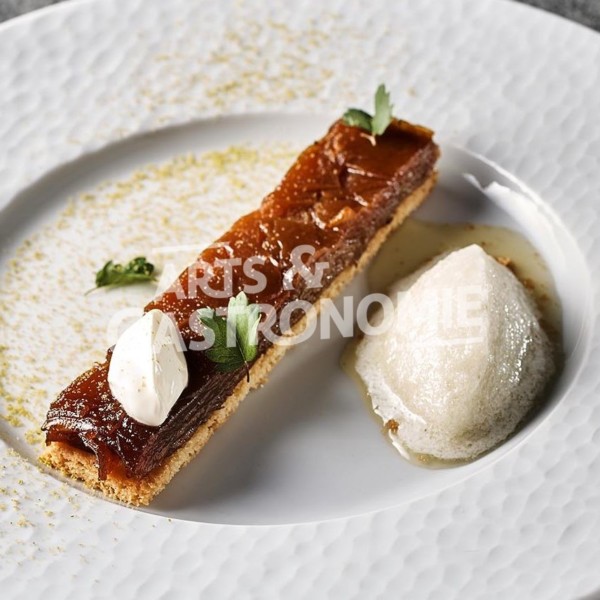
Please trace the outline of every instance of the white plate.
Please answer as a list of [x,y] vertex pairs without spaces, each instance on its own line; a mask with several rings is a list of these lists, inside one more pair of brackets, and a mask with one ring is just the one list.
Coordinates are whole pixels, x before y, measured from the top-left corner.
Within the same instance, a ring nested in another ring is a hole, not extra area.
[[[61,597],[78,594],[100,596],[118,592],[157,598],[166,593],[205,591],[209,597],[305,597],[310,592],[339,597],[398,595],[414,597],[576,597],[600,587],[594,557],[600,548],[598,432],[600,412],[595,406],[597,346],[597,284],[588,276],[600,261],[594,229],[600,143],[598,70],[600,38],[581,27],[509,2],[410,2],[331,3],[326,10],[304,1],[283,6],[254,3],[116,2],[76,2],[7,23],[0,30],[0,74],[6,90],[0,100],[0,207],[3,271],[17,244],[55,219],[70,195],[94,189],[101,181],[126,178],[144,163],[165,161],[177,154],[222,148],[233,143],[288,141],[298,148],[323,132],[327,123],[349,105],[368,105],[372,91],[381,80],[392,89],[397,115],[432,126],[443,146],[440,188],[422,211],[425,218],[503,223],[525,230],[551,265],[564,304],[568,363],[560,385],[543,412],[516,437],[480,461],[458,469],[429,471],[403,463],[385,442],[352,385],[337,366],[342,339],[299,347],[277,368],[270,384],[247,400],[238,413],[146,513],[117,506],[77,490],[30,466],[36,452],[13,425],[0,421],[3,460],[0,532],[5,542],[0,579],[10,595]],[[524,208],[511,217],[496,208],[464,180],[463,173],[472,173],[483,183],[495,179],[522,192]],[[44,318],[36,332],[64,328],[50,283],[47,296],[36,304]],[[103,246],[91,232],[71,240],[83,256]],[[47,362],[56,361],[81,339],[65,335],[65,350],[48,349]],[[60,248],[50,249],[58,267],[69,267],[69,259]],[[248,208],[242,200],[226,211],[228,221]],[[537,206],[539,227],[527,220],[527,207]],[[126,300],[98,298],[98,310]],[[351,289],[359,295],[365,282],[358,279]],[[158,133],[128,140],[135,134],[154,130]],[[50,391],[65,382],[46,382]]]

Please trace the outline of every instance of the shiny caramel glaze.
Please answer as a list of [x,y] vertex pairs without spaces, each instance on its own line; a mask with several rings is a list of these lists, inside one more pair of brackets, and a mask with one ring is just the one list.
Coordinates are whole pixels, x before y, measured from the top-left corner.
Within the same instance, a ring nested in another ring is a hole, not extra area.
[[[173,315],[186,343],[202,340],[194,313],[201,307],[226,307],[229,297],[216,298],[201,281],[206,281],[212,290],[224,290],[224,279],[232,281],[231,294],[245,289],[251,301],[271,305],[277,314],[291,300],[300,299],[313,303],[340,273],[357,262],[373,235],[391,219],[399,205],[431,175],[439,153],[429,130],[396,119],[375,143],[361,130],[336,121],[324,137],[307,148],[297,159],[276,189],[264,199],[259,209],[239,219],[214,245],[203,251],[194,264],[183,272],[166,292],[146,306],[145,311],[156,308]],[[187,350],[186,355],[190,377],[189,383],[164,423],[158,427],[146,426],[129,417],[110,391],[107,380],[111,353],[109,349],[105,362],[96,364],[67,387],[51,405],[43,428],[46,432],[46,442],[61,441],[96,454],[100,479],[113,470],[138,478],[144,477],[187,441],[212,412],[219,409],[245,374],[244,368],[232,373],[220,373],[201,351]],[[284,289],[284,275],[292,267],[291,252],[299,245],[311,245],[317,250],[311,256],[305,255],[302,262],[309,268],[320,262],[328,263],[319,287],[309,287],[300,275],[294,276],[292,289]],[[245,273],[242,266],[234,266],[229,277],[219,259],[244,259],[258,257],[254,268],[265,275],[267,283],[262,291],[253,294],[245,287],[256,285],[256,280]],[[269,348],[270,342],[262,335],[259,340],[259,356]],[[303,315],[297,310],[291,324]]]

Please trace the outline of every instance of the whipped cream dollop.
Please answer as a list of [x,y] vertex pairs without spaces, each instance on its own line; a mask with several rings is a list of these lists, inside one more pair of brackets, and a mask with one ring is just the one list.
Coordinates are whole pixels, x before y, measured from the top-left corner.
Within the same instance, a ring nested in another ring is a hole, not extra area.
[[141,423],[152,426],[159,426],[165,421],[171,409],[178,399],[188,383],[188,370],[178,329],[171,317],[157,309],[152,309],[135,322],[121,334],[113,350],[108,373],[108,383],[113,396],[119,401],[128,415]]
[[535,304],[524,287],[509,269],[502,265],[476,244],[444,256],[419,272],[399,282],[391,291],[392,298],[397,297],[390,327],[378,336],[366,336],[358,346],[356,368],[368,390],[375,412],[384,420],[393,443],[403,453],[426,455],[444,460],[470,460],[500,443],[513,432],[533,406],[555,369],[553,346],[540,324]]

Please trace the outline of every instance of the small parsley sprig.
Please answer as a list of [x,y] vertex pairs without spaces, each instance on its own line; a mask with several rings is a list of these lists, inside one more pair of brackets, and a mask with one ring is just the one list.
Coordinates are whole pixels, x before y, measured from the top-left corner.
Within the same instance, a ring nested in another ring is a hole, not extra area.
[[218,316],[213,309],[209,308],[200,309],[197,314],[202,324],[214,333],[214,343],[206,352],[207,357],[216,364],[217,369],[224,372],[234,371],[243,366],[246,371],[247,380],[249,381],[249,363],[256,358],[258,347],[258,337],[257,332],[260,319],[260,310],[258,305],[248,303],[248,298],[244,292],[240,292],[237,296],[230,298],[227,311],[227,317]]
[[391,122],[393,106],[390,101],[390,95],[387,91],[384,84],[380,84],[377,89],[375,96],[375,113],[372,115],[360,109],[354,108],[348,109],[343,116],[343,120],[346,125],[357,127],[364,130],[370,134],[372,143],[375,144],[375,136],[383,134]]
[[115,263],[111,260],[106,263],[97,273],[95,279],[96,289],[104,287],[118,287],[143,282],[156,281],[154,273],[155,269],[154,265],[148,262],[145,257],[136,257],[124,265]]

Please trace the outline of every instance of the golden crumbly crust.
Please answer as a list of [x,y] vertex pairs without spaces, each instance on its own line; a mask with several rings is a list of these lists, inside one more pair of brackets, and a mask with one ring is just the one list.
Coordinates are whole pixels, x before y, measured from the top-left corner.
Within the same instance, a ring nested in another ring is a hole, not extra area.
[[[251,389],[261,386],[265,383],[272,369],[287,351],[288,345],[274,345],[258,359],[251,369],[250,383],[245,380],[240,382],[221,408],[213,413],[207,422],[201,425],[187,443],[175,452],[159,467],[143,479],[134,479],[112,473],[104,480],[99,479],[94,455],[61,442],[52,442],[46,448],[40,459],[43,463],[62,472],[72,478],[82,481],[86,486],[99,491],[108,497],[129,504],[139,506],[148,504],[159,492],[163,490],[176,473],[192,459],[204,446],[215,431],[228,419]],[[389,234],[403,222],[407,216],[417,208],[430,193],[436,182],[437,174],[433,173],[416,191],[402,201],[391,222],[379,230],[372,239],[357,264],[343,271],[324,292],[315,306],[314,314],[318,314],[321,300],[335,298],[348,283],[363,269],[385,241]],[[307,316],[295,325],[291,335],[297,334],[305,328]]]

